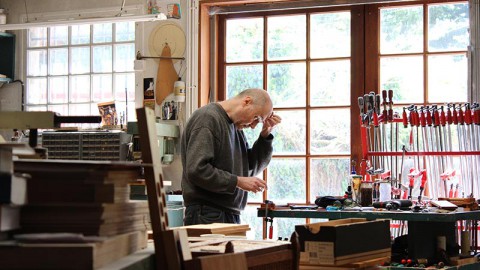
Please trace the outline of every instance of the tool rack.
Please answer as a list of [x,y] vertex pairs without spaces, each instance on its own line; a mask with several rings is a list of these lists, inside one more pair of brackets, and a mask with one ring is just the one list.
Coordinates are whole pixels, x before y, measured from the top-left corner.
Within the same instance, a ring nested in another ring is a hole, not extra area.
[[[405,181],[404,161],[405,157],[409,158],[414,157],[414,167],[417,171],[426,170],[427,178],[425,189],[430,198],[449,197],[453,187],[448,188],[448,182],[457,184],[456,191],[460,187],[464,194],[455,197],[480,197],[480,187],[476,178],[480,175],[480,122],[480,107],[479,103],[449,104],[442,106],[414,106],[404,107],[402,115],[394,114],[391,107],[387,114],[386,108],[380,115],[380,97],[372,93],[363,97],[359,97],[362,151],[362,165],[359,171],[361,175],[366,176],[390,170],[392,174],[391,182],[399,184]],[[403,130],[410,134],[404,142],[399,142],[399,123],[403,123]],[[384,100],[383,104],[392,103],[390,97],[390,103]],[[455,177],[456,181],[447,181]],[[403,145],[401,151],[399,145]]]

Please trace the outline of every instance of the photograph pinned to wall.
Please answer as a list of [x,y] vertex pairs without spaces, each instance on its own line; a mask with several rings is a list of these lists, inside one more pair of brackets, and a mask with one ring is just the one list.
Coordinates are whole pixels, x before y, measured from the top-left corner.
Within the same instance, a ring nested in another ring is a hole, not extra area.
[[178,120],[178,103],[174,101],[165,101],[162,107],[162,120]]
[[144,100],[150,99],[154,99],[154,89],[155,91],[154,84],[154,79],[152,78],[144,78],[144,88],[143,86],[144,92]]
[[167,7],[167,18],[171,18],[180,19],[181,17],[181,11],[180,4],[176,3],[177,4],[168,4]]
[[146,0],[147,2],[147,14],[159,14],[161,12],[160,9],[158,2],[158,0]]
[[102,118],[102,126],[110,126],[117,125],[118,123],[118,118],[115,106],[115,102],[113,101],[109,101],[111,102],[107,102],[99,103],[97,104],[101,118]]
[[155,110],[155,100],[153,99],[144,99],[143,104],[146,109],[147,107],[153,109],[151,110]]

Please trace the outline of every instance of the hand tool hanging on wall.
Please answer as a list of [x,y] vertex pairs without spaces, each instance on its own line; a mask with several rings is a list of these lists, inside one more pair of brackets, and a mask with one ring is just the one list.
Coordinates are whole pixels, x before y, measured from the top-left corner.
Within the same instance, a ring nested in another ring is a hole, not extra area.
[[[473,131],[472,122],[473,124],[471,108],[469,103],[465,103],[464,121],[465,123],[466,143],[465,141],[466,151],[474,151],[474,146],[476,139],[474,136]],[[471,188],[472,190],[471,197],[474,197],[473,192],[475,190],[477,190],[477,183],[474,179],[478,174],[478,169],[474,161],[476,159],[470,155],[468,157],[468,166],[471,179]]]

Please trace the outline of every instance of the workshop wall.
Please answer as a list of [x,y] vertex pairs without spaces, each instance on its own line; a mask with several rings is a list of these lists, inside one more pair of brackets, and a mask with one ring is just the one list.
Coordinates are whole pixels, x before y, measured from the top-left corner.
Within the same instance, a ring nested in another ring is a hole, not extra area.
[[[5,9],[7,13],[7,23],[24,23],[27,14],[30,21],[34,20],[34,18],[41,18],[43,14],[54,14],[58,17],[65,16],[68,18],[77,11],[83,11],[94,12],[95,9],[102,10],[120,11],[123,0],[84,0],[80,1],[76,0],[26,0],[26,8],[25,1],[11,0],[0,0],[0,7]],[[152,78],[156,82],[158,63],[158,59],[146,59],[139,62],[141,68],[136,69],[136,89],[135,104],[137,108],[143,106],[143,86],[144,78]],[[0,111],[22,111],[22,91],[20,83],[7,84],[0,88]],[[158,21],[156,22],[141,22],[137,23],[136,32],[137,32],[136,51],[140,51],[142,55],[147,56],[151,55],[149,48],[149,38],[152,31],[159,25],[165,21]],[[20,80],[25,81],[25,67],[24,42],[26,30],[12,32],[16,35],[16,43],[15,80]],[[180,190],[181,172],[181,164],[179,152],[178,150],[173,161],[170,165],[163,167],[165,181],[166,180],[172,181],[172,190]],[[187,0],[155,0],[161,12],[167,14],[167,5],[176,3],[180,4],[182,18],[176,19],[168,19],[168,21],[179,25],[186,34]],[[146,14],[147,6],[147,0],[125,0],[125,8],[132,7],[140,7],[140,10],[135,10],[135,15]],[[186,69],[187,60],[174,62],[174,66],[177,73],[179,73]],[[184,122],[185,116],[184,110],[179,113],[179,125]],[[4,132],[0,131],[0,135],[4,136],[7,139],[11,137],[11,132]],[[156,106],[157,117],[161,115],[161,109],[162,104]],[[173,93],[164,100],[168,101],[173,99]],[[113,11],[108,14],[114,14]]]

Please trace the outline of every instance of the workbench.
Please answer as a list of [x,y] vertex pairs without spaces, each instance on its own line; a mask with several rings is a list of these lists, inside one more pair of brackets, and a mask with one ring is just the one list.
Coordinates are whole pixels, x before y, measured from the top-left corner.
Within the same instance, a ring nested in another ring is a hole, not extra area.
[[460,245],[457,235],[457,221],[469,221],[475,234],[471,235],[474,244],[472,248],[475,253],[476,249],[476,234],[478,227],[478,220],[480,220],[480,211],[464,211],[460,208],[452,212],[423,212],[401,211],[377,211],[370,208],[367,210],[353,210],[327,211],[322,208],[314,210],[270,209],[266,210],[259,207],[257,214],[258,217],[283,218],[311,218],[335,220],[335,219],[356,218],[364,218],[368,220],[383,219],[387,219],[403,221],[407,221],[408,229],[408,250],[409,256],[416,259],[421,258],[433,258],[435,254],[437,238],[439,236],[445,236],[447,246],[451,246]]

